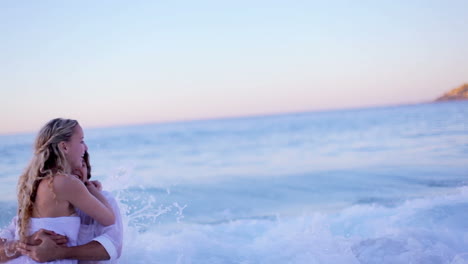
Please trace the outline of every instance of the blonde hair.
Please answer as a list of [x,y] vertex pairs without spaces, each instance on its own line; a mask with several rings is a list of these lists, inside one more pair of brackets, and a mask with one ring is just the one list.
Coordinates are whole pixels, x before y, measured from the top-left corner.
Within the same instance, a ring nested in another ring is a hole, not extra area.
[[24,240],[27,237],[29,228],[29,221],[32,216],[33,209],[39,183],[44,179],[52,178],[59,173],[70,173],[71,168],[67,161],[63,152],[59,147],[59,143],[64,141],[68,142],[73,134],[75,127],[79,124],[76,120],[57,118],[48,122],[40,131],[35,141],[34,152],[32,159],[19,179],[18,184],[18,222],[20,239]]

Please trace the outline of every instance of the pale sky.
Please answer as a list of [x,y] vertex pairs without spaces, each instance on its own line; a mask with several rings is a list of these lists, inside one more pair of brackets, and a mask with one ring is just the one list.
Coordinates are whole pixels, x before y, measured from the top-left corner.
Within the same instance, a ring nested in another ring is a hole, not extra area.
[[270,1],[30,1],[2,0],[0,6],[0,133],[36,131],[51,118],[62,117],[77,119],[82,125],[90,127],[265,114],[426,102],[468,81],[468,1]]

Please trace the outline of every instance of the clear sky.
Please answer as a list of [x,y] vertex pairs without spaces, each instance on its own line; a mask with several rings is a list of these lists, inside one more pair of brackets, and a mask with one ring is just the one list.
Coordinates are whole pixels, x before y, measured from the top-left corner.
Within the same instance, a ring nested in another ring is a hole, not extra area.
[[253,1],[105,1],[32,1],[2,0],[0,6],[0,133],[36,131],[49,119],[60,116],[77,119],[86,127],[236,116],[421,102],[430,100],[468,81],[468,1],[417,1]]

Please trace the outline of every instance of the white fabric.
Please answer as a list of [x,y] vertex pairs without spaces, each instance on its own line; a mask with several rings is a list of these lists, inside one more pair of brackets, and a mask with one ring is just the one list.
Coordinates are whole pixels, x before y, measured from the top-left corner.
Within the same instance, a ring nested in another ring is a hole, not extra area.
[[122,219],[116,199],[108,192],[104,191],[102,193],[112,208],[115,216],[115,224],[108,226],[103,226],[93,219],[79,210],[77,212],[81,219],[81,223],[80,232],[78,240],[79,245],[85,244],[93,240],[99,242],[106,250],[110,257],[110,260],[106,261],[79,261],[80,264],[89,264],[93,263],[106,264],[117,264],[122,251],[123,231]]
[[[37,231],[41,229],[45,229],[53,231],[58,234],[64,235],[68,237],[68,246],[76,246],[80,227],[80,218],[77,216],[69,216],[67,217],[43,218],[31,218],[30,222],[30,226],[28,235],[30,235]],[[21,257],[11,260],[6,263],[10,264],[23,263],[27,264],[38,263],[26,256],[21,256]],[[75,264],[79,262],[76,260],[66,259],[64,260],[58,260],[46,263],[63,264]],[[18,229],[15,233],[15,240],[19,240]]]

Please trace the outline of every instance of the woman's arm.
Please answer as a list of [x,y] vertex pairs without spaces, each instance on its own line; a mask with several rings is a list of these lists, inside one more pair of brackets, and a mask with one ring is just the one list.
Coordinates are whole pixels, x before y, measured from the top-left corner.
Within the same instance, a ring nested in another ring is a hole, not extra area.
[[98,181],[87,181],[84,183],[89,192],[93,195],[110,210],[114,213],[114,220],[115,218],[115,214],[112,207],[109,202],[104,196],[102,192],[102,186],[100,182]]
[[104,226],[112,225],[115,221],[115,217],[112,208],[100,192],[94,185],[86,186],[76,177],[65,175],[58,175],[54,177],[53,185],[55,193],[59,200],[65,200],[69,202],[74,206],[78,208]]

